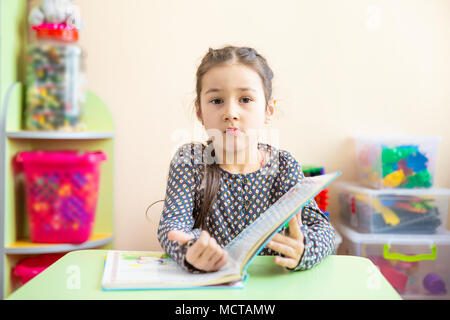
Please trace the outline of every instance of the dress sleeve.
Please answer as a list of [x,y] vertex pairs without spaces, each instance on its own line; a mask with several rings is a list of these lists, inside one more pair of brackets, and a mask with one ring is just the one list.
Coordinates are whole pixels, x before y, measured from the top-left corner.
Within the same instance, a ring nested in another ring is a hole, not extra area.
[[[327,256],[335,252],[335,241],[336,233],[327,216],[318,207],[314,199],[312,199],[303,207],[299,221],[300,227],[304,237],[304,252],[297,267],[289,270],[304,270],[309,269],[319,263]],[[296,159],[288,151],[282,151],[280,155],[280,186],[279,185],[282,195],[288,191],[304,177],[301,167]]]
[[196,241],[200,235],[200,228],[193,229],[194,223],[194,219],[193,215],[195,194],[199,169],[194,163],[191,154],[192,144],[185,144],[178,149],[171,161],[169,171],[163,210],[159,224],[158,231],[158,240],[162,248],[182,267],[188,271],[198,271],[185,260],[186,251],[185,247],[177,242],[168,239],[168,232],[174,230],[180,230],[193,235]]

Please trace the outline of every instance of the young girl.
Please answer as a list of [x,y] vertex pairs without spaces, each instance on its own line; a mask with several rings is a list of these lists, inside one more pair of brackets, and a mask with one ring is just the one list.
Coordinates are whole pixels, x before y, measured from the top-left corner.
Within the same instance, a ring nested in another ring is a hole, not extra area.
[[[163,249],[181,266],[191,272],[202,272],[217,271],[227,263],[228,257],[224,247],[293,186],[304,177],[300,165],[290,153],[270,145],[258,142],[258,134],[270,120],[274,110],[271,85],[273,74],[265,58],[251,48],[228,46],[216,50],[210,49],[202,60],[197,72],[195,113],[205,128],[210,138],[205,145],[198,143],[188,143],[180,147],[171,161],[163,210],[158,230],[158,239]],[[335,250],[335,232],[324,213],[319,208],[312,199],[298,215],[290,220],[288,229],[275,235],[259,255],[275,255],[274,262],[291,270],[303,270],[311,268]]]

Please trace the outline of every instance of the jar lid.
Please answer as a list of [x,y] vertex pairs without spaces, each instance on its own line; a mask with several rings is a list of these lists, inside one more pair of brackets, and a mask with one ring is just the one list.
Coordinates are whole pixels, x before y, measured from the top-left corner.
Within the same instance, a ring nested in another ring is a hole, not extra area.
[[78,41],[78,30],[71,26],[66,24],[48,23],[43,23],[41,24],[32,26],[32,29],[36,31],[37,38],[42,39],[44,38],[64,41],[69,42],[74,42]]

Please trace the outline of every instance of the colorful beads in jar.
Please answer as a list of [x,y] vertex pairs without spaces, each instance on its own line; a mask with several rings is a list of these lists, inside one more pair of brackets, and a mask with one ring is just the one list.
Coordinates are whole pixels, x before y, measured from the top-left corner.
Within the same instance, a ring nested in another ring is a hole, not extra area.
[[84,98],[84,77],[81,69],[82,61],[82,49],[74,43],[78,38],[78,31],[74,28],[64,24],[43,23],[32,28],[37,31],[37,41],[29,46],[27,54],[27,71],[26,78],[27,86],[26,95],[25,126],[27,130],[66,131],[81,131],[85,128],[82,119],[82,110]]

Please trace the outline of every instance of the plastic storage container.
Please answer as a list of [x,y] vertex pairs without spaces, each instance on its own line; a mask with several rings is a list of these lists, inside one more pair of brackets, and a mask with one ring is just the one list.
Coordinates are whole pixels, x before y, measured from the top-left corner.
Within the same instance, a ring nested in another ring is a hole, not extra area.
[[[324,212],[326,212],[328,207],[329,201],[329,197],[328,190],[329,189],[325,188],[314,198],[318,207]],[[305,177],[311,177],[325,174],[325,170],[324,167],[307,165],[303,165],[302,168],[303,173]]]
[[13,269],[13,275],[19,278],[22,285],[26,283],[33,278],[43,271],[63,256],[66,254],[64,253],[55,253],[53,254],[44,254],[32,257],[25,258],[19,261]]
[[[342,224],[337,224],[337,228],[342,235],[343,241],[338,252],[341,254],[354,255],[369,258],[380,270],[383,275],[404,299],[450,299],[450,233],[431,235],[396,235],[362,234]],[[373,286],[376,279],[372,279],[371,285]]]
[[361,232],[366,233],[397,233],[420,234],[433,234],[437,232],[441,229],[445,229],[450,195],[450,189],[441,189],[437,188],[425,189],[384,189],[380,190],[361,187],[357,185],[343,182],[339,182],[335,184],[338,196],[341,221]]
[[93,228],[98,196],[98,192],[100,176],[100,162],[106,160],[106,155],[102,152],[91,152],[79,153],[75,151],[31,151],[29,152],[20,152],[14,159],[14,170],[16,174],[23,170],[25,177],[25,184],[28,218],[30,229],[30,237],[32,242],[47,243],[81,243],[86,241],[90,236]]
[[82,131],[84,127],[82,120],[82,107],[85,97],[85,80],[82,71],[82,49],[75,43],[78,39],[78,31],[72,27],[62,24],[43,23],[32,28],[36,31],[37,41],[29,46],[27,53],[27,69],[26,78],[27,86],[26,95],[25,126],[26,130],[35,130]]
[[437,136],[392,136],[388,137],[355,137],[355,147],[359,180],[366,186],[376,188],[428,188],[433,186],[435,169],[439,142],[441,138]]

